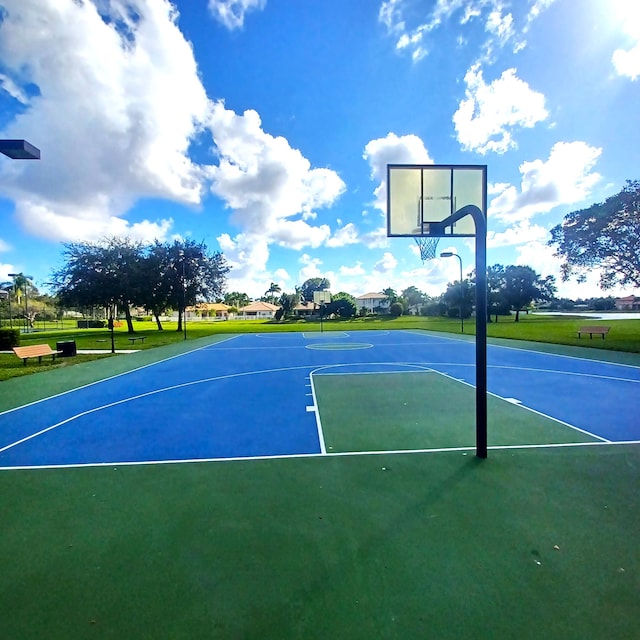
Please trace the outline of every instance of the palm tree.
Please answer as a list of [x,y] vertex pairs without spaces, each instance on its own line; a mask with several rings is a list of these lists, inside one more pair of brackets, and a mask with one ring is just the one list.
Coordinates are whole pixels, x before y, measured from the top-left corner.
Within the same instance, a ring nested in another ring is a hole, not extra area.
[[281,293],[281,288],[276,282],[271,282],[270,286],[264,295],[265,301],[272,302],[270,303],[276,304],[277,298],[275,294]]

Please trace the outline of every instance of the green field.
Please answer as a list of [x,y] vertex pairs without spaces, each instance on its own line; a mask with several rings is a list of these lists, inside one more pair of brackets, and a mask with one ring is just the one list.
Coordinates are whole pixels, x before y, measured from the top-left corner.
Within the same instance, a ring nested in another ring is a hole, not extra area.
[[0,594],[0,634],[1,638],[62,640],[87,638],[297,640],[356,640],[417,638],[499,640],[607,640],[637,637],[639,623],[640,561],[637,550],[640,446],[495,451],[486,462],[460,453],[331,457],[222,463],[0,472],[0,507],[3,513]]

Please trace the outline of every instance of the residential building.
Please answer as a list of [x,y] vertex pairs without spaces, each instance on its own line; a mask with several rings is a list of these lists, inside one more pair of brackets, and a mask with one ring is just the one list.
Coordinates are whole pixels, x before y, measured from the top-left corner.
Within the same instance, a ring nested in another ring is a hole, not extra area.
[[632,295],[616,299],[615,304],[616,309],[620,311],[640,311],[640,297]]
[[365,308],[368,313],[376,313],[380,311],[384,313],[389,310],[389,302],[387,296],[381,293],[371,292],[373,293],[367,293],[356,298],[356,304],[358,311],[362,308]]
[[276,311],[278,311],[279,307],[267,302],[257,301],[239,309],[237,317],[239,319],[274,319]]

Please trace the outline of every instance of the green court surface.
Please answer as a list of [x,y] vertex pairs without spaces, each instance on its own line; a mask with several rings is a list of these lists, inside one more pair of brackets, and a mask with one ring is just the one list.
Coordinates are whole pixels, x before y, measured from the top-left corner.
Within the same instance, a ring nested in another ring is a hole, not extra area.
[[[475,389],[435,371],[407,372],[352,374],[324,374],[314,376],[314,384],[327,452],[337,452],[415,450],[475,446],[474,414],[475,410]],[[489,446],[497,446],[597,442],[596,438],[497,397],[489,396],[487,414],[491,425]]]
[[352,456],[251,460],[222,463],[10,471],[0,474],[2,528],[0,598],[0,637],[10,639],[128,638],[361,639],[382,638],[607,640],[639,637],[640,558],[638,553],[640,445],[581,447],[492,451],[488,461],[457,451],[424,454]]

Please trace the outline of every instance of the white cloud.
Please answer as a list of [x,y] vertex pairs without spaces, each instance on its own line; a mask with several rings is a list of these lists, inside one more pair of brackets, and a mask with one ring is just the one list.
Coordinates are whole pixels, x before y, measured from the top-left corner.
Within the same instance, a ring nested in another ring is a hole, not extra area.
[[[512,41],[514,53],[527,46],[523,36],[527,33],[532,23],[556,0],[529,0],[528,11],[524,0],[515,4],[518,10],[518,21],[512,13],[504,13],[506,3],[502,0],[437,0],[424,20],[414,20],[408,25],[404,9],[410,9],[406,13],[410,15],[416,14],[408,0],[385,0],[381,5],[378,16],[379,22],[385,25],[388,34],[394,38],[397,51],[408,53],[415,63],[429,54],[428,34],[447,27],[454,33],[456,43],[467,42],[467,38],[456,32],[455,27],[463,27],[475,20],[480,20],[484,17],[485,39],[480,47],[482,51],[481,60],[490,60],[495,49],[504,47]],[[469,27],[470,36],[474,31]],[[450,25],[455,19],[455,25]]]
[[[126,3],[99,3],[100,13],[93,3],[68,0],[3,0],[4,15],[0,27],[0,56],[5,74],[4,87],[14,84],[13,94],[26,96],[25,87],[36,86],[39,93],[1,133],[4,138],[20,138],[28,130],[30,140],[43,151],[40,162],[2,164],[3,191],[15,200],[19,219],[52,239],[94,239],[92,228],[130,230],[132,226],[121,219],[133,203],[141,197],[161,197],[187,204],[199,204],[203,191],[204,173],[187,157],[188,148],[207,112],[208,104],[190,45],[176,26],[177,12],[167,0],[130,0]],[[147,222],[164,230],[168,221]]]
[[341,266],[339,270],[340,275],[347,277],[361,276],[367,273],[363,267],[362,262],[358,261],[353,267]]
[[618,49],[613,53],[612,61],[617,73],[635,80],[640,76],[640,41],[634,46],[630,50]]
[[492,249],[500,247],[510,246],[539,241],[544,241],[549,237],[549,233],[544,227],[537,225],[533,225],[527,220],[521,220],[511,227],[502,232],[488,231],[487,236],[487,248]]
[[633,0],[610,0],[607,7],[613,18],[620,26],[621,30],[625,33],[629,40],[628,48],[621,47],[615,50],[612,56],[612,61],[617,74],[636,80],[640,75],[640,5]]
[[393,271],[398,263],[396,259],[391,252],[385,252],[382,258],[374,264],[373,271],[381,274],[385,274]]
[[243,27],[245,15],[250,11],[255,10],[262,10],[266,5],[266,0],[209,0],[208,6],[214,18],[224,25],[227,29],[232,30]]
[[576,141],[574,142],[558,142],[552,147],[548,160],[544,161],[539,159],[521,164],[519,168],[522,176],[520,187],[500,185],[504,190],[490,202],[488,215],[490,220],[494,218],[509,223],[526,220],[537,214],[545,213],[558,206],[578,203],[586,199],[594,186],[601,178],[593,169],[602,149],[589,146],[586,142]]
[[359,242],[358,229],[353,223],[348,223],[334,232],[333,236],[325,243],[329,247],[340,247]]
[[6,252],[11,250],[11,247],[7,242],[0,238],[0,252]]
[[331,206],[345,189],[345,185],[336,172],[323,168],[313,168],[300,151],[291,147],[286,139],[272,136],[263,131],[260,116],[250,109],[241,116],[226,108],[221,101],[212,104],[208,123],[220,158],[218,166],[209,167],[208,172],[212,180],[211,190],[233,209],[232,221],[246,233],[260,233],[266,240],[294,249],[319,246],[330,237],[328,225],[312,226],[305,221],[312,218],[314,208]]
[[509,69],[503,72],[501,76],[490,84],[485,83],[482,70],[476,63],[467,72],[465,76],[466,89],[465,95],[453,117],[457,138],[464,149],[484,154],[489,151],[503,153],[509,149],[517,146],[513,137],[513,131],[518,128],[530,128],[549,117],[544,105],[545,99],[543,95],[531,89],[528,84],[517,77],[515,68]]
[[372,140],[365,146],[363,158],[369,162],[372,180],[379,183],[374,192],[375,198],[374,205],[386,214],[386,180],[387,164],[401,163],[414,164],[432,164],[433,162],[423,142],[418,136],[411,134],[403,136],[398,136],[391,131],[386,137]]

